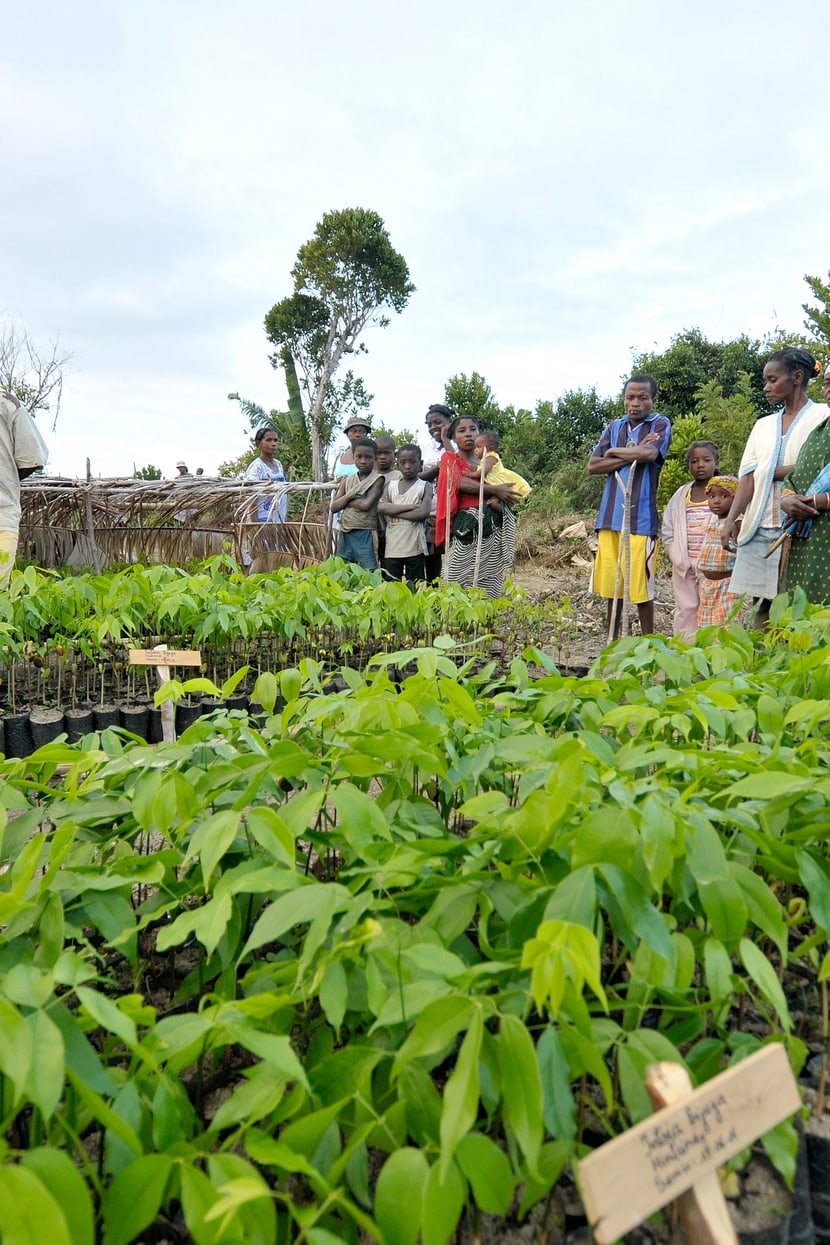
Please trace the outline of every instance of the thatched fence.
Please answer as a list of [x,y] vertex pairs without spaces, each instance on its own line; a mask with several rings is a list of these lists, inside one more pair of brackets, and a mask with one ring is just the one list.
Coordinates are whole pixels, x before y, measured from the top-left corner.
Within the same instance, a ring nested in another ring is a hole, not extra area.
[[[326,494],[336,487],[336,482],[275,484],[237,479],[183,477],[168,481],[148,481],[130,478],[83,480],[31,476],[21,484],[22,513],[19,548],[34,562],[49,569],[63,566],[100,568],[111,563],[166,563],[175,565],[227,551],[253,570],[268,570],[280,565],[301,566],[326,559],[333,550],[331,518]],[[284,524],[251,522],[260,499],[288,495],[288,518]]]

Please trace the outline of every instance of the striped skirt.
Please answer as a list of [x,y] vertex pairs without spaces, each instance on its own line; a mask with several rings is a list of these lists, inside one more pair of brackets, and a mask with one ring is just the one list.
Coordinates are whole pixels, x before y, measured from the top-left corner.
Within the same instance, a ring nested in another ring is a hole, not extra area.
[[[507,505],[500,514],[489,507],[485,509],[477,585],[493,600],[503,595],[505,576],[512,570],[515,559],[515,542],[516,526],[515,515]],[[479,533],[479,508],[463,509],[457,513],[445,562],[445,574],[448,582],[455,582],[469,588],[474,586],[475,567]]]

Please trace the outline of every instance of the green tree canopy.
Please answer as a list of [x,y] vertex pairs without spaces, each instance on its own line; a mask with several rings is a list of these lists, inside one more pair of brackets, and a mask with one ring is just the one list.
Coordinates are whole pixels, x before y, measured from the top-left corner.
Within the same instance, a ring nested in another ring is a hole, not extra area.
[[[286,350],[298,368],[299,382],[308,402],[307,419],[314,479],[323,479],[324,458],[343,408],[333,417],[331,408],[344,393],[332,387],[334,374],[344,355],[367,350],[360,336],[371,323],[384,328],[390,323],[387,311],[402,312],[414,290],[405,258],[393,248],[382,218],[375,212],[360,207],[327,212],[316,227],[313,237],[300,248],[292,272],[294,286],[292,294],[273,306],[265,318],[266,336],[277,349],[270,362],[276,367],[286,367]],[[361,382],[352,380],[352,391]]]
[[713,382],[720,386],[724,397],[728,398],[740,392],[744,372],[749,376],[749,396],[758,413],[766,413],[769,409],[763,394],[763,368],[768,354],[784,342],[758,341],[743,335],[732,341],[710,342],[697,327],[684,330],[672,338],[670,346],[663,352],[634,354],[631,373],[645,372],[655,377],[659,385],[658,410],[672,419],[695,413],[698,393],[705,384]]
[[162,469],[152,464],[148,464],[140,468],[134,468],[134,477],[132,478],[147,480],[147,481],[158,480],[162,478]]
[[475,371],[468,376],[462,372],[451,377],[445,384],[445,401],[458,415],[476,419],[480,427],[495,430],[502,436],[505,431],[499,406],[493,395],[491,387],[482,375]]
[[[804,324],[811,336],[811,340],[808,344],[814,354],[818,354],[825,366],[830,360],[830,286],[817,277],[806,275],[804,279],[813,295],[821,305],[815,306],[805,303],[803,309],[807,316]],[[830,280],[830,271],[827,276]]]

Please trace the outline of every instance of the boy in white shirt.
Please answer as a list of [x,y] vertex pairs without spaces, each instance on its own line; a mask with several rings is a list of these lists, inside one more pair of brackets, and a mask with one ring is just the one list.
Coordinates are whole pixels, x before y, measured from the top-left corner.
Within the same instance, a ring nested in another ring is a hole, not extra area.
[[397,454],[398,478],[388,478],[378,508],[386,523],[386,547],[382,566],[386,579],[405,580],[411,586],[426,579],[425,557],[427,552],[425,530],[425,520],[429,514],[433,491],[431,484],[418,478],[422,468],[422,457],[417,445],[402,445]]

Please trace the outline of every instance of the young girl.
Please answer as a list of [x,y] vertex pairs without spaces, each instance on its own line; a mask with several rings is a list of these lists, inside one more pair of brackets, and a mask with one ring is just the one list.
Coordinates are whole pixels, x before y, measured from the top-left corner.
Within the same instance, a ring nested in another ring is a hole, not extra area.
[[724,625],[738,597],[730,591],[732,570],[735,562],[735,552],[725,549],[720,540],[725,520],[733,503],[738,486],[738,478],[731,476],[712,476],[706,487],[711,514],[697,559],[697,568],[700,575],[700,603],[697,622],[699,628],[711,625]]
[[673,633],[691,639],[696,631],[699,605],[699,582],[696,565],[705,529],[711,516],[706,486],[716,472],[719,460],[719,447],[710,440],[698,440],[691,443],[686,452],[685,459],[686,468],[692,477],[692,483],[680,485],[668,502],[663,518],[662,537],[672,568],[672,584],[675,600]]

